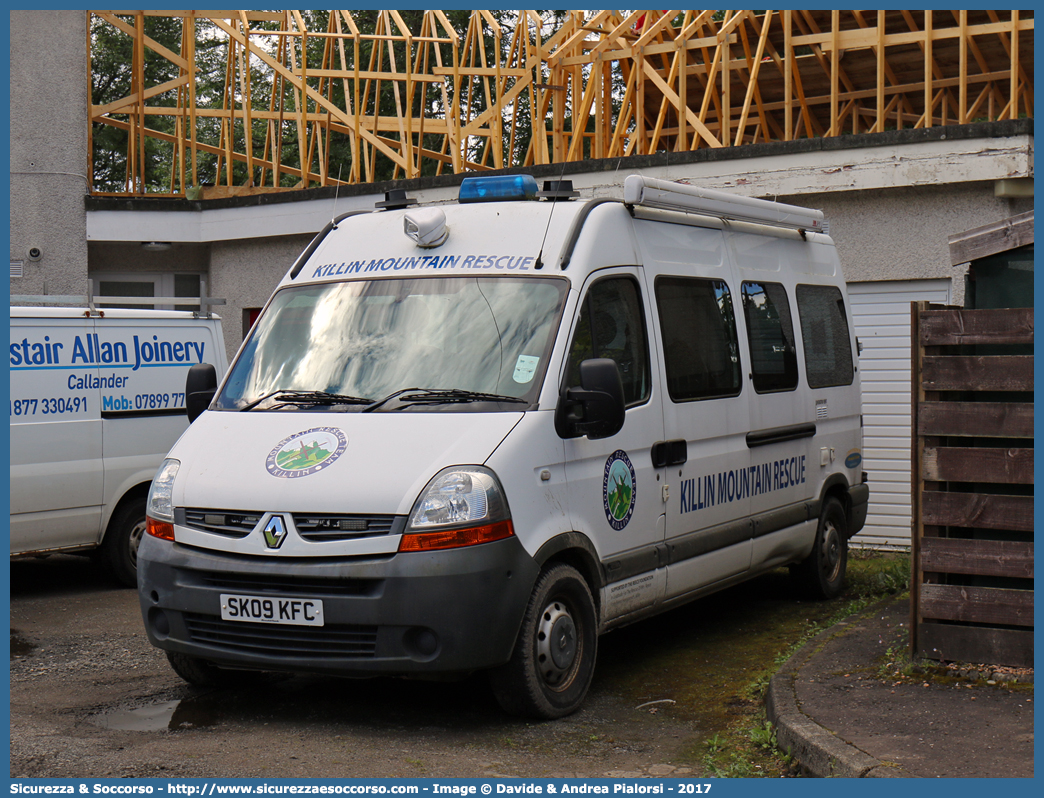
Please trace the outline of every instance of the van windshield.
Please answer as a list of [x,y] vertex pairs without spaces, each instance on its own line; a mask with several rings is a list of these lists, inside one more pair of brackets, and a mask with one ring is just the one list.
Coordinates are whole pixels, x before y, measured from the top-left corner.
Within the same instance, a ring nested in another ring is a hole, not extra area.
[[432,278],[367,280],[285,287],[278,291],[255,325],[214,406],[222,410],[388,411],[393,410],[524,410],[536,401],[569,285],[560,278],[442,277]]

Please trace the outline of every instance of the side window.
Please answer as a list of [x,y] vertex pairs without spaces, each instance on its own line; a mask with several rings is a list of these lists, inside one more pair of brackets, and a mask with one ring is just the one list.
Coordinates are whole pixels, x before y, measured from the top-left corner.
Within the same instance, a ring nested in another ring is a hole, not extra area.
[[674,402],[698,399],[739,395],[741,388],[740,367],[734,311],[729,290],[725,282],[718,280],[671,277],[658,277],[655,284],[656,299],[662,334],[668,392]]
[[803,341],[807,378],[810,387],[817,388],[852,384],[854,378],[854,370],[848,323],[846,316],[842,294],[838,288],[831,286],[797,285],[797,301]]
[[625,403],[628,407],[642,403],[648,399],[650,391],[650,377],[647,338],[638,284],[630,277],[616,277],[602,280],[591,286],[580,307],[580,314],[570,352],[567,379],[569,385],[579,385],[579,365],[584,360],[592,358],[611,358],[618,364],[623,382]]
[[782,285],[775,283],[744,282],[741,289],[745,319],[748,332],[754,390],[759,393],[794,390],[798,382],[798,374],[794,333],[790,308],[786,291]]

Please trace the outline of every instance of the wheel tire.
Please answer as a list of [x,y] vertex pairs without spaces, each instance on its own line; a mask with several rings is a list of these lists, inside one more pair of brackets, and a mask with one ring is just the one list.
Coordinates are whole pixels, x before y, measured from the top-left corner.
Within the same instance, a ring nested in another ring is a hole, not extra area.
[[102,546],[102,554],[103,562],[118,582],[126,587],[137,587],[137,552],[146,527],[146,497],[138,497],[125,502],[117,509],[109,523]]
[[791,573],[802,592],[814,599],[831,599],[839,595],[843,590],[847,564],[848,537],[847,532],[847,517],[838,499],[828,498],[823,505],[813,549],[806,559],[791,569]]
[[173,670],[185,681],[192,685],[202,687],[218,687],[231,686],[249,681],[254,674],[249,672],[225,669],[219,667],[208,660],[178,652],[167,652],[167,658]]
[[557,564],[543,572],[537,580],[510,661],[490,672],[490,682],[495,696],[502,709],[513,715],[544,719],[559,718],[573,713],[581,706],[592,681],[597,652],[597,617],[591,591],[583,577],[572,566]]

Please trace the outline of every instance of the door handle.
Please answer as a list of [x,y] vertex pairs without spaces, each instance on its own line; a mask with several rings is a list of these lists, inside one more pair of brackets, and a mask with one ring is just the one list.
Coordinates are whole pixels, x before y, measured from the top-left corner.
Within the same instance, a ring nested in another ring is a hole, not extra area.
[[661,468],[674,465],[684,464],[687,460],[687,441],[682,439],[667,441],[661,441],[654,444],[651,449],[652,462],[655,468]]

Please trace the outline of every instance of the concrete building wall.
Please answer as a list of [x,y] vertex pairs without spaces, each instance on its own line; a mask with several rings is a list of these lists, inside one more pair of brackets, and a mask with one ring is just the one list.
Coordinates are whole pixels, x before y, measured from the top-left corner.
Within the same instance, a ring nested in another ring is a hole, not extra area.
[[250,309],[263,307],[275,287],[311,240],[311,235],[215,242],[211,247],[210,265],[212,277],[210,292],[212,296],[225,299],[227,304],[214,310],[221,318],[229,359],[235,354],[248,328],[245,314]]
[[20,261],[24,276],[10,279],[11,294],[86,294],[88,263],[84,198],[88,191],[88,74],[86,50],[87,14],[83,11],[18,11],[10,11],[10,254],[13,270]]
[[147,270],[151,272],[171,273],[184,272],[208,272],[210,263],[210,246],[185,243],[172,243],[171,248],[165,251],[145,251],[138,242],[89,242],[88,249],[91,271],[95,273],[100,272],[135,272]]
[[1009,199],[994,197],[994,182],[978,182],[827,193],[814,195],[779,197],[784,202],[824,210],[848,282],[952,278],[952,302],[963,304],[965,267],[952,267],[947,240],[949,236],[980,225],[987,220],[1001,220],[1033,207],[1032,199]]

